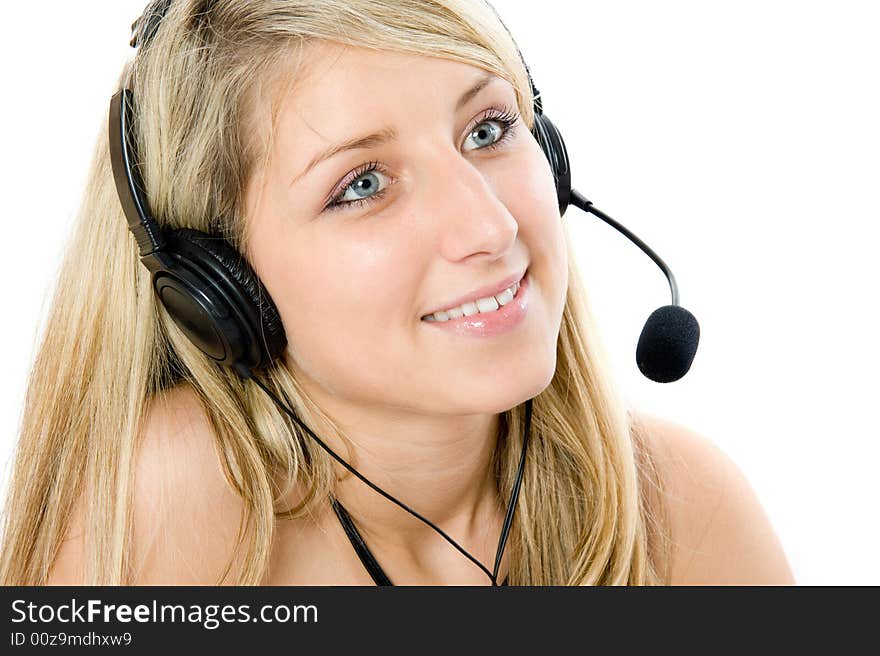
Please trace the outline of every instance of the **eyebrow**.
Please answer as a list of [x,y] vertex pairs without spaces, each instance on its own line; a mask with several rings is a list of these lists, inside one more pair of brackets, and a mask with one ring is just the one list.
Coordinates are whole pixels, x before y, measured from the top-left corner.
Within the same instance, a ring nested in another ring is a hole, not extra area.
[[[398,135],[396,130],[392,127],[386,127],[381,130],[365,136],[354,138],[332,146],[316,155],[301,173],[291,180],[289,186],[293,186],[297,181],[305,176],[318,164],[342,152],[350,150],[372,148],[397,139]],[[475,84],[462,94],[455,106],[455,112],[459,111],[487,86],[494,81],[503,79],[488,71],[477,80]]]

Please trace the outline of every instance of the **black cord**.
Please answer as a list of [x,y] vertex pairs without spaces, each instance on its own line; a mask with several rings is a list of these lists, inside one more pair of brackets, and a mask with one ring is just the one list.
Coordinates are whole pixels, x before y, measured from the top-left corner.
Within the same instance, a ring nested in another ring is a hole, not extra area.
[[275,403],[300,425],[321,447],[359,479],[381,495],[399,506],[435,530],[454,547],[483,571],[489,578],[493,586],[498,586],[497,577],[520,489],[526,454],[526,449],[530,432],[532,399],[527,400],[525,428],[523,439],[523,448],[519,468],[509,504],[496,555],[494,573],[490,572],[485,566],[472,556],[442,530],[427,519],[398,500],[380,488],[358,472],[332,450],[267,388],[264,384],[255,377],[250,370],[242,366],[235,366],[235,370],[246,379],[250,379],[271,397]]
[[532,398],[526,402],[526,413],[525,424],[526,428],[524,432],[522,453],[514,486],[508,507],[507,514],[499,542],[499,547],[496,557],[494,569],[493,584],[497,586],[497,579],[504,548],[505,547],[516,506],[516,501],[518,497],[524,470],[528,439],[530,434],[532,403]]

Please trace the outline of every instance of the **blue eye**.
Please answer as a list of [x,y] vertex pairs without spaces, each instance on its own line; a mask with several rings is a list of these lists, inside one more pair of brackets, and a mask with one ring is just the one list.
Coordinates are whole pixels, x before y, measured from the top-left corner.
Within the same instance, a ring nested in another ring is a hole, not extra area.
[[[383,197],[387,186],[378,191],[380,184],[377,174],[385,177],[378,162],[371,162],[361,167],[352,174],[352,180],[333,200],[333,202],[324,209],[333,210],[354,205],[358,205]],[[348,196],[350,191],[354,196]]]
[[[356,170],[352,175],[350,181],[323,211],[331,211],[365,205],[380,199],[385,195],[388,184],[379,191],[379,182],[375,173],[380,173],[382,177],[386,177],[382,170],[382,166],[377,162],[369,162]],[[520,117],[517,113],[510,110],[500,111],[492,109],[489,114],[481,119],[469,133],[468,138],[474,137],[477,141],[489,139],[488,145],[467,150],[494,150],[514,137],[516,125]],[[346,198],[350,190],[355,196]]]

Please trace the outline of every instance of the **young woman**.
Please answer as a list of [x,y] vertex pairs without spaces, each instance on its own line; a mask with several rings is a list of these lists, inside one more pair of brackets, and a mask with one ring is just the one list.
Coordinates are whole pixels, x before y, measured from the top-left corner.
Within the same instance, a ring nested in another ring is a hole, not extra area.
[[[177,0],[154,3],[140,23],[138,49],[119,80],[136,98],[133,126],[146,201],[162,229],[192,228],[224,240],[245,257],[275,307],[287,341],[283,354],[253,376],[288,404],[313,433],[364,476],[452,536],[460,549],[340,465],[260,387],[197,349],[158,299],[120,205],[107,138],[100,139],[78,223],[32,373],[5,517],[0,579],[3,584],[484,584],[543,585],[791,582],[791,574],[774,532],[742,473],[707,440],[672,423],[629,410],[612,386],[560,212],[551,167],[531,131],[535,120],[532,91],[515,43],[484,0]],[[515,503],[505,550],[499,546],[512,497]],[[515,303],[505,322],[488,315]],[[513,495],[526,438],[520,493]]]

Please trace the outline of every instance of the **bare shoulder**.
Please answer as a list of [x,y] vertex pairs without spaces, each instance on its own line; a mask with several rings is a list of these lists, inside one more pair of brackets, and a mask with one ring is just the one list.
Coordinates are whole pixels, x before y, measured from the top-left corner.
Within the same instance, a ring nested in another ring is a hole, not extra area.
[[235,547],[244,505],[226,481],[215,445],[214,432],[209,419],[196,394],[189,386],[180,385],[151,400],[145,420],[141,442],[136,458],[132,491],[132,560],[134,583],[141,585],[210,585],[217,584]]
[[[234,549],[243,504],[226,483],[214,445],[213,429],[193,389],[179,386],[156,397],[149,402],[134,463],[131,499],[132,527],[131,559],[134,585],[206,585],[217,584]],[[48,573],[46,585],[81,585],[85,583],[85,500],[81,494],[73,505],[65,535]]]
[[667,419],[639,412],[633,416],[641,427],[662,482],[672,541],[670,576],[672,585],[728,584],[745,585],[779,585],[796,583],[779,540],[765,511],[745,475],[733,461],[707,437]]

